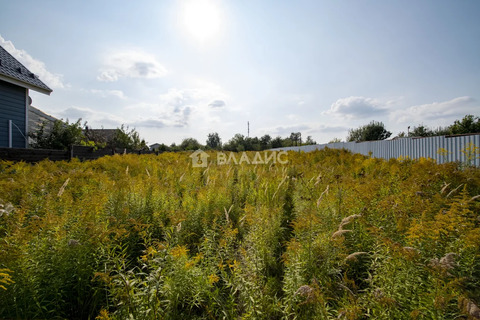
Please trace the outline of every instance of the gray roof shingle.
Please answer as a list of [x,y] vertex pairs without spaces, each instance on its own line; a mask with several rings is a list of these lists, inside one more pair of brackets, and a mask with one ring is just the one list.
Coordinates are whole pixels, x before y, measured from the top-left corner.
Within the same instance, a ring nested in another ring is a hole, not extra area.
[[0,45],[0,79],[9,82],[46,94],[49,94],[53,91],[45,84],[35,75],[31,72],[24,66],[2,47]]

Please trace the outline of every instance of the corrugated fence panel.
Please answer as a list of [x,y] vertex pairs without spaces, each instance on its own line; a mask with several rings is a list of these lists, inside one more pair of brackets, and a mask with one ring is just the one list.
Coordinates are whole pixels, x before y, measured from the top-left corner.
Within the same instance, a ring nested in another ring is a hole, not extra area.
[[470,135],[444,136],[439,136],[423,138],[403,138],[392,140],[358,142],[342,142],[294,147],[279,148],[276,150],[295,151],[302,151],[307,152],[322,149],[326,147],[334,149],[345,149],[355,153],[367,155],[371,152],[373,157],[388,159],[403,157],[407,157],[412,159],[429,158],[436,160],[437,163],[454,162],[470,163],[480,167],[480,134],[472,134]]

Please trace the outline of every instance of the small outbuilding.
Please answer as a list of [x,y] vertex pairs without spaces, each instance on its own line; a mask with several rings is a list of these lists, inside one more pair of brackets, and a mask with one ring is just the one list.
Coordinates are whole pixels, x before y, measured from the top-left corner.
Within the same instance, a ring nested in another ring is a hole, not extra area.
[[28,148],[28,138],[29,108],[31,101],[29,94],[29,90],[33,90],[48,95],[53,91],[39,79],[36,75],[31,72],[2,47],[0,45],[0,147],[19,148]]

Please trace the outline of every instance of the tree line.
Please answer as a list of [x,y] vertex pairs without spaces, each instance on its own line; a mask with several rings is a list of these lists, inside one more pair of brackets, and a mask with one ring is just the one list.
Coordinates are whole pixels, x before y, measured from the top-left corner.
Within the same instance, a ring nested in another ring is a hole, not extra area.
[[94,130],[89,129],[86,122],[82,126],[81,119],[71,123],[67,119],[66,121],[56,120],[53,124],[51,128],[47,128],[47,123],[45,122],[40,125],[37,130],[29,134],[30,145],[32,148],[43,149],[67,150],[73,145],[91,146],[99,149],[106,148],[122,148],[132,150],[138,150],[149,149],[144,139],[141,139],[139,133],[135,130],[123,125],[113,130],[109,130],[112,134],[107,137],[98,134],[94,134]]
[[[123,125],[114,130],[108,138],[91,134],[96,130],[89,130],[86,123],[82,124],[80,120],[70,123],[59,120],[55,121],[51,129],[47,129],[45,123],[29,135],[31,147],[46,149],[67,149],[72,145],[83,145],[98,148],[123,148],[133,150],[149,149],[147,145],[136,130]],[[293,132],[283,139],[281,136],[273,137],[267,134],[260,137],[250,137],[237,133],[231,139],[224,143],[216,131],[208,134],[205,144],[192,137],[183,139],[179,145],[174,143],[167,145],[163,143],[156,146],[155,150],[161,152],[169,152],[188,151],[202,149],[231,151],[235,152],[250,151],[259,151],[276,148],[317,144],[310,135],[303,139],[301,132]],[[461,120],[455,120],[453,124],[446,127],[430,128],[422,124],[414,127],[411,131],[409,126],[407,132],[400,132],[396,138],[413,137],[424,137],[461,134],[480,133],[480,117],[466,114]],[[373,121],[354,129],[350,129],[346,138],[346,142],[383,140],[391,137],[392,133],[387,130],[383,122]],[[342,142],[342,139],[335,138],[328,143]]]
[[225,143],[222,143],[222,139],[216,131],[208,134],[205,144],[201,144],[196,138],[185,138],[178,146],[174,143],[169,146],[161,144],[155,149],[161,152],[172,151],[183,151],[203,149],[212,150],[220,150],[237,152],[248,151],[260,151],[275,148],[317,144],[309,135],[304,141],[302,138],[301,132],[293,132],[287,137],[283,138],[279,136],[272,138],[270,135],[266,134],[260,137],[251,137],[245,136],[239,133],[235,134],[232,138]]
[[[412,137],[425,137],[449,135],[463,134],[480,133],[480,120],[479,116],[467,115],[460,120],[455,120],[454,123],[446,127],[430,128],[422,124],[414,127],[411,131],[409,125],[407,133],[401,132],[396,136],[397,138]],[[358,141],[356,142],[365,141],[383,140],[390,137],[392,133],[386,129],[384,124],[381,122],[373,121],[368,124],[355,129],[350,129],[346,141],[349,142]],[[340,142],[338,138],[331,142]]]

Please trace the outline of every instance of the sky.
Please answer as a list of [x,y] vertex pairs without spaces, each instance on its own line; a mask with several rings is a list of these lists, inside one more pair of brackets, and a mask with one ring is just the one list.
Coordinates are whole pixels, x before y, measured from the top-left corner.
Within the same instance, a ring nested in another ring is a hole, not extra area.
[[480,0],[407,0],[397,1],[347,0],[343,1],[303,0],[141,0],[137,1],[79,0],[0,0],[0,44],[53,90],[50,96],[30,91],[34,106],[51,115],[72,122],[81,118],[91,128],[117,128],[123,124],[136,131],[149,143],[179,143],[190,136],[205,144],[208,133],[217,132],[225,143],[237,133],[247,136],[247,122],[250,122],[250,136],[289,136],[291,132],[301,132],[303,140],[309,135],[318,143],[326,143],[334,138],[345,139],[349,129],[380,120],[394,136],[410,127],[424,125],[433,128],[448,125],[468,114],[480,116]]

